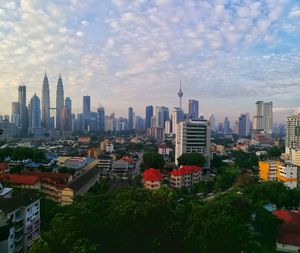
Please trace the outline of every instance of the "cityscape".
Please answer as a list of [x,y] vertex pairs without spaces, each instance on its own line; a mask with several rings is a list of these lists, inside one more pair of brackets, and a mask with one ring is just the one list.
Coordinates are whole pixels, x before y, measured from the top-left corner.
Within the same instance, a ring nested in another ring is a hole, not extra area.
[[0,3],[0,37],[2,41],[0,48],[1,77],[0,82],[0,253],[141,253],[243,253],[300,252],[300,115],[299,111],[300,5],[298,1],[272,0],[246,1],[224,0],[183,1],[159,0],[105,0],[101,1],[53,0],[8,0]]

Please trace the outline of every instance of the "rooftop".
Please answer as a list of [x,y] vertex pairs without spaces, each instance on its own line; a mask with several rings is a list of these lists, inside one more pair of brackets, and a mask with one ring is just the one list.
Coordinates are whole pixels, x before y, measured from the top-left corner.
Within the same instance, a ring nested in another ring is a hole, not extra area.
[[163,175],[159,170],[152,168],[148,168],[150,169],[145,170],[143,174],[144,180],[147,181],[158,181],[162,180]]
[[179,169],[171,171],[170,174],[176,176],[184,175],[193,173],[198,172],[202,170],[203,169],[197,166],[193,166],[183,165],[185,166],[181,166]]
[[36,176],[30,175],[12,174],[5,174],[0,176],[0,181],[3,181],[8,182],[14,184],[32,185],[33,185],[39,182],[39,178]]
[[286,210],[277,210],[273,211],[273,213],[276,217],[283,221],[284,223],[278,227],[278,231],[277,240],[278,242],[291,245],[300,246],[300,214],[298,210],[298,212]]

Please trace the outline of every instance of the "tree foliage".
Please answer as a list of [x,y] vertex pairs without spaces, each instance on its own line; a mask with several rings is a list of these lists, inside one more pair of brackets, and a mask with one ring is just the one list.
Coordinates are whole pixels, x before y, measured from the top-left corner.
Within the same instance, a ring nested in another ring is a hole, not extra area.
[[165,162],[162,155],[156,152],[148,152],[143,155],[143,160],[141,164],[141,169],[144,170],[149,169],[147,168],[163,169]]
[[185,153],[180,156],[177,160],[178,160],[178,164],[179,166],[184,165],[193,165],[202,167],[205,163],[206,161],[205,157],[202,154],[194,152],[192,153]]
[[253,167],[258,165],[258,159],[255,153],[249,153],[245,152],[238,150],[240,151],[236,151],[233,153],[235,166],[239,167],[241,169],[252,169]]

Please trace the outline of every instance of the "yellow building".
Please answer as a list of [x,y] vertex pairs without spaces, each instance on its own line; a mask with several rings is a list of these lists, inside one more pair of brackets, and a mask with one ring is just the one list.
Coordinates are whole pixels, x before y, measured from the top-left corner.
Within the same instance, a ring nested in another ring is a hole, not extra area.
[[259,161],[259,175],[260,179],[265,181],[272,180],[276,180],[277,171],[280,164],[280,161],[274,161],[268,160],[270,161]]

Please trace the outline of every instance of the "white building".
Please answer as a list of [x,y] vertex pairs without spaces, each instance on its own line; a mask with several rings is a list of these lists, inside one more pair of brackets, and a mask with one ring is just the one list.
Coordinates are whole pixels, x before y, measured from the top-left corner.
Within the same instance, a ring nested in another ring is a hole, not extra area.
[[286,128],[285,141],[285,153],[291,155],[293,149],[294,150],[300,150],[300,114],[296,115],[293,115],[286,118]]
[[[0,244],[0,253],[11,253],[18,252],[27,253],[29,248],[32,244],[35,238],[39,237],[40,233],[40,196],[38,192],[34,190],[25,189],[15,194],[13,194],[5,188],[0,188],[0,225],[1,231],[5,230],[7,236],[1,237]],[[10,225],[11,226],[5,227],[5,223],[9,221]]]
[[177,160],[182,154],[196,152],[201,154],[207,159],[208,167],[210,162],[210,133],[211,131],[210,126],[210,122],[206,120],[191,120],[182,122],[177,125],[176,140],[176,144],[175,161],[176,165],[178,162]]
[[253,130],[255,130],[257,132],[265,132],[271,134],[272,134],[273,122],[273,106],[272,102],[268,102],[258,101],[256,103],[256,114],[253,118]]
[[283,182],[286,186],[292,189],[297,187],[297,166],[294,166],[290,164],[280,164],[278,169],[277,176],[278,181],[279,181]]

